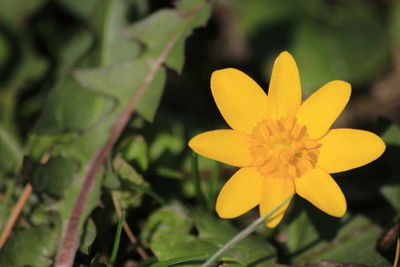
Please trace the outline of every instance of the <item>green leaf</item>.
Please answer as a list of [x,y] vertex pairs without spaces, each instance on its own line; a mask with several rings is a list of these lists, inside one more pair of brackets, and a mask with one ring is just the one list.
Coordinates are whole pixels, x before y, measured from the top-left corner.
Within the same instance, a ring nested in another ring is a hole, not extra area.
[[[255,266],[270,266],[276,259],[276,249],[260,237],[252,235],[247,237],[229,250],[224,254],[222,259],[227,261],[232,260],[246,266],[250,265]],[[217,247],[221,247],[234,236],[239,232],[238,230],[223,220],[219,220],[199,210],[193,213],[196,227],[199,233],[200,238],[213,244]]]
[[[151,248],[159,260],[163,261],[181,257],[194,254],[201,256],[205,259],[215,251],[217,247],[208,241],[200,240],[195,239],[193,236],[185,234],[177,234],[173,236],[163,236],[158,239],[154,240],[151,245]],[[187,262],[185,266],[189,267],[193,266],[198,266],[204,261],[196,260],[198,261]]]
[[165,70],[160,68],[156,72],[154,76],[152,81],[149,83],[148,88],[141,98],[137,105],[138,111],[142,117],[148,121],[152,122],[154,118],[156,111],[160,101],[166,79],[166,75]]
[[96,5],[98,5],[100,1],[98,0],[88,0],[81,2],[83,1],[75,0],[58,0],[56,1],[64,7],[64,8],[73,13],[79,16],[84,17],[88,17],[92,14],[94,9]]
[[393,2],[390,9],[389,22],[389,29],[392,40],[396,46],[400,44],[400,4],[398,1],[394,1],[396,2]]
[[184,130],[182,124],[175,122],[171,121],[169,127],[172,129],[169,131],[165,131],[161,130],[156,134],[155,138],[151,144],[149,150],[149,157],[151,161],[159,161],[165,154],[169,155],[170,154],[177,155],[182,152],[185,147],[184,136]]
[[289,239],[288,246],[294,258],[293,263],[299,265],[314,263],[318,260],[325,260],[344,263],[365,264],[372,267],[379,267],[390,266],[386,259],[381,256],[376,250],[376,245],[381,234],[381,229],[366,218],[362,216],[354,216],[348,215],[343,218],[340,227],[333,224],[332,217],[330,224],[327,215],[321,214],[321,218],[325,217],[328,224],[316,217],[308,212],[302,212],[291,223],[288,227],[288,231]]
[[[37,164],[44,155],[49,156],[49,163],[58,158],[67,159],[78,164],[76,169],[68,168],[66,174],[74,177],[69,183],[62,186],[62,198],[56,203],[45,203],[60,215],[63,232],[59,233],[59,251],[67,250],[69,255],[68,260],[72,259],[75,248],[69,249],[66,236],[78,242],[85,221],[94,207],[98,204],[103,177],[106,173],[102,166],[125,125],[132,110],[138,108],[143,116],[150,119],[154,116],[160,97],[165,78],[165,69],[163,65],[173,48],[191,29],[199,24],[199,14],[203,14],[202,19],[207,19],[210,9],[209,5],[206,1],[198,0],[194,1],[195,7],[190,9],[190,13],[182,19],[177,32],[171,36],[165,36],[167,40],[153,39],[154,49],[145,49],[138,55],[139,42],[129,40],[121,34],[121,28],[125,26],[129,14],[128,1],[103,0],[96,4],[90,27],[93,32],[95,42],[87,54],[85,46],[91,42],[90,38],[80,47],[75,41],[63,48],[83,54],[82,58],[78,56],[70,59],[61,53],[62,62],[55,85],[50,92],[41,116],[29,138],[28,153]],[[121,156],[117,170],[120,177],[121,186],[128,186],[129,190],[125,190],[126,196],[132,198],[132,188],[141,194],[146,191],[137,188],[146,186],[143,180]],[[64,169],[61,165],[56,168],[50,168],[42,173],[44,177],[63,177]],[[76,63],[82,69],[78,71],[66,70]],[[116,124],[122,129],[115,128]]]
[[91,247],[96,237],[97,233],[97,231],[96,226],[94,222],[90,217],[85,224],[84,227],[82,236],[82,240],[79,249],[82,253],[89,255]]
[[391,145],[395,145],[400,146],[400,127],[397,125],[393,123],[385,130],[385,131],[382,136],[382,138],[385,142],[386,144]]
[[[3,126],[3,124],[0,120],[0,152],[1,150],[0,159],[0,177],[2,173],[16,173],[20,170],[23,154],[22,149],[20,144],[15,135]],[[1,99],[1,93],[0,96]]]
[[204,260],[204,256],[194,255],[190,255],[188,256],[184,256],[156,263],[150,266],[153,267],[166,267],[173,266],[176,264],[188,264],[191,262],[197,261],[200,260]]
[[[345,80],[354,85],[356,85],[368,82],[375,78],[381,71],[382,67],[386,65],[389,57],[389,53],[388,44],[384,29],[374,10],[366,5],[348,5],[335,8],[337,9],[329,19],[312,20],[308,19],[297,23],[292,42],[293,44],[289,49],[295,58],[302,75],[302,84],[307,93],[311,93],[329,81],[334,80]],[[371,41],[365,42],[366,38]]]
[[[185,266],[199,266],[219,248],[232,238],[238,231],[232,226],[226,222],[213,218],[208,214],[199,210],[193,211],[193,219],[199,236],[194,236],[190,234],[191,228],[191,219],[188,215],[177,209],[170,208],[168,209],[162,209],[156,212],[150,217],[145,226],[142,238],[149,242],[152,250],[160,261],[169,260],[190,255],[198,255],[203,257],[203,261],[199,260],[185,263]],[[243,240],[224,255],[223,261],[229,262],[229,266],[264,266],[276,260],[276,253],[275,249],[261,238],[255,236],[251,236]]]
[[[54,197],[59,198],[63,197],[63,192],[68,186],[71,182],[75,173],[79,167],[78,163],[61,157],[52,157],[46,164],[37,166],[32,172],[28,172],[31,176],[34,189],[39,191],[43,191],[49,194]],[[64,171],[60,173],[60,169]]]
[[127,25],[128,21],[127,10],[128,6],[127,1],[104,0],[100,0],[98,4],[95,5],[95,11],[90,21],[96,34],[100,41],[96,50],[93,50],[93,55],[95,66],[108,66],[112,64],[120,63],[126,61],[136,58],[139,52],[139,46],[121,34],[121,28]]
[[136,136],[129,136],[124,139],[119,146],[119,150],[120,150],[123,156],[126,161],[133,164],[133,165],[138,167],[141,172],[147,170],[149,162],[148,155],[148,146],[146,141],[142,135],[138,135]]
[[397,180],[399,179],[394,179],[392,180],[393,184],[386,185],[381,188],[381,192],[390,203],[396,210],[399,215],[400,213],[400,182]]
[[120,202],[122,209],[126,209],[130,207],[135,207],[140,206],[143,194],[148,192],[146,190],[141,190],[149,187],[148,183],[144,181],[143,177],[130,165],[124,160],[121,154],[118,154],[113,161],[113,167],[116,173],[120,178],[121,185],[121,189],[115,191],[118,198]]
[[146,244],[150,244],[154,241],[158,239],[162,236],[169,236],[171,237],[179,235],[185,235],[190,231],[192,224],[188,216],[181,208],[175,207],[166,207],[155,212],[150,216],[145,225],[142,231],[141,235],[142,241]]
[[375,225],[372,224],[368,219],[358,216],[349,221],[340,231],[335,242],[330,245],[329,248],[325,248],[317,257],[324,260],[333,260],[339,262],[344,262],[362,264],[366,264],[372,267],[376,266],[377,267],[392,266],[389,262],[376,251],[376,244],[381,234],[381,229]]
[[288,239],[287,246],[290,251],[295,255],[305,249],[320,241],[320,237],[318,232],[313,223],[309,220],[309,215],[304,208],[303,211],[298,214],[295,218],[290,224],[287,230]]
[[67,75],[70,70],[78,64],[80,59],[89,51],[94,42],[94,37],[86,31],[78,33],[74,35],[65,43],[58,56],[59,57],[60,65],[57,71],[57,77],[61,79]]
[[8,58],[9,50],[10,48],[9,43],[7,39],[4,34],[0,33],[0,71],[2,71],[2,68],[4,64]]
[[398,159],[400,155],[400,127],[393,123],[385,130],[382,136],[383,139],[387,145],[387,149],[385,155],[388,159],[391,165],[391,169],[390,178],[387,182],[381,189],[383,195],[390,203],[396,210],[399,215],[400,213],[400,182],[399,178],[400,174],[400,168],[398,164]]
[[92,127],[97,123],[106,115],[110,113],[114,105],[111,99],[107,99],[99,95],[84,89],[71,75],[69,75],[59,83],[52,91],[49,96],[42,116],[38,121],[34,129],[34,133],[43,135],[46,134],[54,134],[64,132],[73,132],[75,131],[82,132]]
[[55,240],[56,242],[57,233],[56,229],[51,229],[44,226],[39,226],[27,230],[21,231],[16,235],[11,237],[0,251],[0,266],[13,266],[17,267],[28,266],[49,266],[52,262],[51,257],[56,245]]
[[300,4],[296,1],[290,0],[254,0],[252,1],[234,1],[234,6],[238,13],[238,18],[241,28],[246,35],[250,38],[257,34],[257,33],[261,28],[270,26],[272,24],[278,23],[292,18],[296,15],[298,10],[304,3]]
[[46,0],[34,0],[27,2],[23,0],[0,0],[0,6],[2,7],[0,10],[0,18],[3,24],[4,23],[8,25],[6,26],[20,28],[26,21],[28,16],[29,16],[43,5],[45,4]]

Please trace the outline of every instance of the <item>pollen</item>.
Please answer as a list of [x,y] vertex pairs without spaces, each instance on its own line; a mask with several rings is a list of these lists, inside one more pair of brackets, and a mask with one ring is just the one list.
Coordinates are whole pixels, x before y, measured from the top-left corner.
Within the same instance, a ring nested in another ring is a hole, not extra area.
[[299,124],[294,116],[287,118],[282,118],[277,120],[267,119],[261,120],[254,129],[248,141],[250,144],[250,152],[254,160],[252,164],[263,175],[278,178],[292,177],[295,178],[301,177],[307,170],[315,168],[318,157],[320,145],[315,141],[310,139],[308,134],[306,126]]

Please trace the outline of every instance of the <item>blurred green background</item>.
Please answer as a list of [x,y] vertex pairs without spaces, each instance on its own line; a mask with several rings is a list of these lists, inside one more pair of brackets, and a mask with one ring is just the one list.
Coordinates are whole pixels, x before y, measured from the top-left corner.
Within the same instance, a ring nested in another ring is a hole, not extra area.
[[[341,220],[323,214],[297,197],[281,227],[275,230],[263,229],[224,259],[224,266],[271,266],[272,262],[301,266],[323,260],[364,264],[371,266],[388,266],[393,261],[396,238],[399,234],[400,190],[400,1],[334,0],[247,0],[219,0],[211,2],[212,10],[207,25],[196,29],[186,41],[182,71],[167,64],[165,87],[160,101],[152,105],[157,110],[152,123],[148,113],[133,116],[107,161],[111,174],[106,172],[100,185],[102,193],[85,225],[75,263],[87,266],[107,261],[111,252],[117,219],[112,202],[112,191],[118,196],[122,208],[127,209],[127,220],[150,258],[145,262],[135,251],[136,246],[123,234],[116,266],[150,266],[153,262],[197,254],[208,255],[257,216],[257,210],[229,222],[219,220],[213,209],[216,196],[221,186],[235,170],[228,166],[199,157],[201,196],[191,173],[192,154],[186,142],[196,134],[208,130],[227,128],[212,99],[209,83],[211,73],[219,68],[236,67],[253,77],[263,88],[267,88],[273,62],[281,51],[287,50],[294,56],[299,66],[304,98],[331,80],[345,80],[352,84],[353,90],[350,102],[334,126],[366,129],[381,135],[387,143],[387,150],[381,158],[367,166],[334,176],[347,198],[349,211],[347,216]],[[57,246],[45,253],[32,250],[22,240],[31,240],[40,248],[50,244],[60,236],[56,206],[69,184],[68,178],[78,167],[60,157],[48,162],[46,170],[30,171],[29,160],[37,160],[38,148],[33,146],[35,136],[52,122],[44,119],[51,93],[64,77],[77,69],[95,67],[97,31],[106,31],[107,27],[96,29],[97,9],[110,10],[114,2],[121,2],[123,6],[115,16],[124,21],[125,25],[138,22],[165,8],[174,8],[177,1],[113,0],[0,0],[0,229],[4,228],[5,223],[26,182],[33,183],[34,191],[15,227],[12,237],[0,253],[0,266],[50,266]],[[146,45],[117,44],[109,61],[110,65],[134,58],[146,49]],[[73,98],[78,108],[85,109],[85,100]],[[61,167],[65,170],[55,176],[51,169]],[[180,266],[199,266],[195,259],[188,257],[193,263]],[[42,237],[46,231],[55,235]],[[76,128],[88,123],[83,120]],[[158,25],[162,31],[165,25]]]

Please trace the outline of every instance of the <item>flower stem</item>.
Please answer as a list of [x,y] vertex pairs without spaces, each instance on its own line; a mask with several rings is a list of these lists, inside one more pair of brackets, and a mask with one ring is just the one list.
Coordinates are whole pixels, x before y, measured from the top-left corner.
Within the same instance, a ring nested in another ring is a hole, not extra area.
[[201,267],[208,267],[212,265],[218,258],[228,250],[233,247],[238,243],[249,235],[257,229],[258,225],[262,223],[268,218],[274,214],[277,211],[284,205],[290,201],[292,197],[289,197],[265,215],[259,218],[253,222],[248,226],[236,235],[230,240],[222,247],[209,258]]
[[110,265],[108,266],[114,266],[119,248],[120,240],[122,229],[123,223],[125,219],[125,210],[122,210],[122,214],[119,220],[119,221],[115,237],[114,244],[110,260]]
[[400,240],[398,237],[397,241],[397,245],[396,248],[395,257],[393,265],[393,267],[397,267],[399,262],[400,248]]
[[203,207],[205,206],[205,199],[203,193],[201,189],[201,183],[199,174],[198,163],[198,157],[197,153],[193,152],[192,151],[191,164],[192,179],[194,180],[196,193],[197,202]]

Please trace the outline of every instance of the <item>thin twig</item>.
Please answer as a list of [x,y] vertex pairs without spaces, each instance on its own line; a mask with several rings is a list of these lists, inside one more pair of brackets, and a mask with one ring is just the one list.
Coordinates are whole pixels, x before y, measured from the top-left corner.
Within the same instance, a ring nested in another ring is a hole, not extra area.
[[30,184],[26,184],[26,185],[23,191],[18,200],[18,201],[13,208],[10,216],[0,237],[0,250],[6,242],[11,233],[12,230],[26,202],[29,198],[32,192],[32,187]]
[[[130,241],[135,247],[138,254],[144,259],[148,259],[149,257],[143,248],[138,244],[137,239],[126,221],[125,219],[123,222],[123,227]],[[112,191],[111,194],[112,200],[117,214],[120,219],[122,215],[122,211],[119,204],[115,191]]]
[[[27,184],[26,184],[23,191],[18,200],[18,201],[14,207],[3,231],[0,237],[0,249],[2,248],[8,239],[17,220],[22,210],[30,196],[32,192],[32,187],[29,183]],[[42,157],[40,161],[41,164],[46,164],[49,158],[49,154],[45,153]]]

